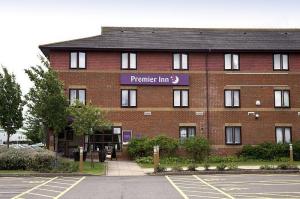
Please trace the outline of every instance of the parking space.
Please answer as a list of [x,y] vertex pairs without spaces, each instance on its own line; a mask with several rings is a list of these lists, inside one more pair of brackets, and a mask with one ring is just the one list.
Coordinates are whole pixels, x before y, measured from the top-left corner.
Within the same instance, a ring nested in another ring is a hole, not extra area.
[[85,178],[83,177],[54,177],[50,178],[44,177],[2,177],[0,180],[0,198],[3,199],[9,198],[16,199],[43,199],[47,198],[58,199],[68,191],[75,186]]
[[183,198],[187,199],[190,198],[213,198],[217,199],[222,198],[291,198],[300,198],[300,175],[255,175],[206,175],[198,176],[200,175],[186,176],[166,176],[167,179]]

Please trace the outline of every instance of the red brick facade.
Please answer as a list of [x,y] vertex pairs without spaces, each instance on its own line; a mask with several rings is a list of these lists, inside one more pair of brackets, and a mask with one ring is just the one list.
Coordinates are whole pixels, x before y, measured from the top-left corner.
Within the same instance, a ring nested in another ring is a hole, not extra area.
[[[221,153],[234,152],[245,144],[256,144],[266,141],[275,142],[275,126],[292,126],[292,140],[300,140],[300,126],[298,112],[300,112],[300,54],[294,53],[289,53],[289,71],[273,71],[273,53],[239,53],[239,71],[224,71],[224,53],[188,53],[189,70],[183,71],[172,71],[172,64],[173,54],[169,52],[137,52],[137,70],[120,70],[121,52],[104,52],[98,51],[86,52],[86,69],[69,69],[70,57],[70,52],[62,51],[51,51],[49,58],[52,66],[59,74],[65,85],[65,91],[67,96],[69,88],[86,88],[86,99],[104,110],[108,111],[107,116],[113,123],[121,124],[123,130],[133,130],[133,136],[140,134],[148,136],[154,136],[158,134],[165,134],[175,138],[179,138],[179,126],[184,125],[196,125],[196,135],[208,137],[213,146]],[[190,85],[178,87],[189,89],[189,108],[173,108],[173,90],[177,86],[121,86],[119,79],[121,73],[188,73],[190,78]],[[120,89],[129,87],[137,89],[137,108],[120,108]],[[236,125],[241,126],[241,139],[242,145],[225,145],[225,129],[226,125]],[[290,108],[274,108],[274,91],[278,88],[290,89]],[[224,108],[224,89],[240,89],[240,108]],[[259,119],[255,119],[253,115],[248,115],[248,112],[254,112],[260,115]],[[260,100],[261,105],[256,105],[256,100]],[[151,115],[144,115],[144,112],[151,112]],[[208,71],[206,75],[206,66]],[[206,86],[208,84],[208,93]],[[195,112],[204,112],[200,114]]]

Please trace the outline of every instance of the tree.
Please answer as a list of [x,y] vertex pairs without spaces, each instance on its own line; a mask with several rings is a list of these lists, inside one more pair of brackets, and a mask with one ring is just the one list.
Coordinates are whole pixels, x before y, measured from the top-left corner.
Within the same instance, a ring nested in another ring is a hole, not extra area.
[[41,129],[41,124],[43,127],[44,135],[50,131],[52,132],[55,137],[55,149],[57,153],[58,138],[57,135],[66,127],[67,123],[67,112],[68,102],[65,96],[63,88],[63,83],[59,79],[57,74],[51,67],[49,62],[44,58],[40,56],[41,64],[43,65],[38,65],[25,70],[25,72],[33,83],[33,86],[25,97],[27,103],[28,109],[28,113],[26,117],[27,129],[31,130],[30,132],[39,137],[40,135],[40,131],[36,129]]
[[9,144],[10,136],[16,133],[16,130],[22,127],[23,125],[23,115],[22,117],[23,103],[21,97],[22,95],[20,87],[20,85],[16,82],[14,74],[10,74],[6,68],[2,67],[4,73],[0,73],[0,124],[7,134],[7,146],[9,149]]
[[[105,119],[105,113],[98,108],[89,103],[86,105],[82,103],[77,100],[73,105],[69,106],[68,111],[70,116],[72,117],[72,121],[71,126],[74,131],[76,135],[91,135],[97,129],[103,129],[110,128],[111,126],[109,122]],[[92,152],[91,155],[91,165],[93,168],[93,161]]]

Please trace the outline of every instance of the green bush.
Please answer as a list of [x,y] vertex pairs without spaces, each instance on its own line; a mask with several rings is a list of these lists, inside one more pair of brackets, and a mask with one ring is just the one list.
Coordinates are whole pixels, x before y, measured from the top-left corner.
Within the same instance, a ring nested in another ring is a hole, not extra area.
[[208,140],[204,138],[200,137],[197,137],[193,138],[189,138],[185,140],[184,139],[183,146],[190,156],[196,161],[203,161],[206,157],[207,159],[210,150],[210,146]]
[[195,164],[191,164],[189,165],[188,166],[188,170],[191,171],[196,171],[197,165]]
[[160,163],[161,163],[165,165],[181,164],[189,164],[195,162],[191,159],[189,159],[182,157],[164,157],[160,159]]
[[156,167],[156,172],[162,172],[166,171],[166,168],[163,166],[160,165]]
[[53,152],[47,150],[41,149],[36,150],[28,148],[29,149],[20,149],[11,148],[7,149],[0,149],[0,170],[29,170],[41,172],[73,172],[78,170],[78,164],[76,164],[72,161],[62,158],[58,158],[56,164],[55,163],[56,160],[55,155]]
[[288,157],[289,153],[289,145],[287,144],[281,144],[267,143],[263,143],[256,146],[249,145],[245,145],[242,149],[241,153],[239,154],[242,156],[251,159],[269,160],[273,160],[275,159],[284,157]]
[[208,162],[213,163],[229,162],[239,162],[239,158],[235,156],[222,156],[212,155],[208,157]]
[[172,167],[172,171],[182,171],[184,169],[180,166],[177,165]]
[[166,156],[174,156],[175,153],[178,148],[179,144],[177,139],[171,138],[164,135],[159,135],[150,140],[150,142],[153,150],[153,146],[154,146],[158,145],[159,147],[160,155],[161,157]]
[[238,168],[238,166],[236,162],[231,162],[227,163],[227,166],[228,170],[237,170]]
[[134,138],[129,142],[128,147],[128,153],[131,158],[144,157],[153,155],[152,154],[153,148],[151,145],[150,138],[144,137],[140,138]]
[[294,160],[299,161],[300,161],[300,141],[296,141],[298,142],[293,143],[293,152]]
[[209,164],[206,160],[203,165],[205,171],[206,169],[206,171],[209,170],[210,165]]
[[139,164],[153,164],[153,157],[152,156],[148,156],[146,157],[140,157],[136,158],[136,160],[135,161]]
[[262,165],[261,167],[260,165],[260,169],[265,170],[274,170],[277,168],[273,165]]
[[220,171],[224,171],[227,166],[224,162],[220,163],[216,166],[216,168],[219,172]]

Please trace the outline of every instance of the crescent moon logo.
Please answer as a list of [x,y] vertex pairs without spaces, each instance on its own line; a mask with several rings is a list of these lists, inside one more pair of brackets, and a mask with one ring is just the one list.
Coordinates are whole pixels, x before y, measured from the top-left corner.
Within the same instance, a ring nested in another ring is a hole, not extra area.
[[178,84],[179,82],[179,77],[177,76],[173,76],[171,77],[172,83],[173,84]]

